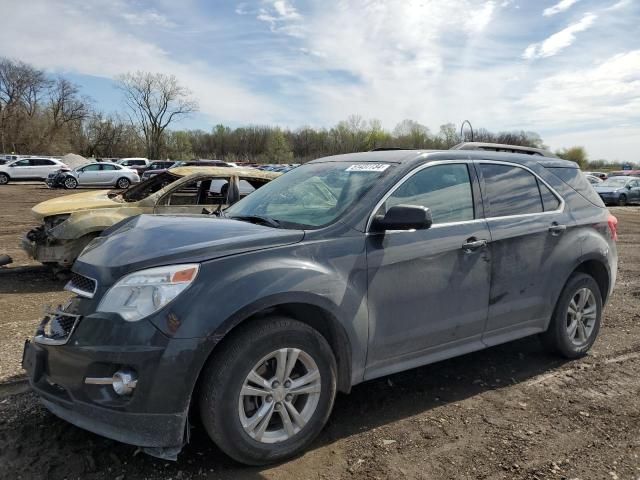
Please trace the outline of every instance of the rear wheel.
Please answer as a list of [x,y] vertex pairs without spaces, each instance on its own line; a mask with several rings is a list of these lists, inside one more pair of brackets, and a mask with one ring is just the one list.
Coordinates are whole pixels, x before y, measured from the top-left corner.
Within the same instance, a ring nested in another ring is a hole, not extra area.
[[590,275],[582,273],[575,273],[570,278],[562,292],[555,309],[548,329],[541,337],[544,344],[551,350],[568,358],[576,358],[585,355],[595,341],[599,331],[603,306],[602,297],[599,286]]
[[126,178],[123,177],[123,178],[118,179],[117,183],[116,184],[117,188],[124,189],[128,188],[130,185],[130,181]]
[[626,206],[627,202],[627,198],[625,194],[621,194],[619,197],[618,202],[618,206]]
[[10,177],[5,173],[0,173],[0,185],[4,185],[8,183],[9,183]]
[[66,190],[67,189],[74,189],[78,186],[78,182],[77,181],[74,177],[68,176],[69,177],[65,178],[63,183]]
[[200,415],[207,432],[220,449],[238,461],[253,465],[273,463],[295,455],[303,450],[323,428],[332,409],[336,391],[336,364],[332,351],[324,337],[306,324],[284,317],[272,317],[252,324],[224,345],[205,369],[201,384]]

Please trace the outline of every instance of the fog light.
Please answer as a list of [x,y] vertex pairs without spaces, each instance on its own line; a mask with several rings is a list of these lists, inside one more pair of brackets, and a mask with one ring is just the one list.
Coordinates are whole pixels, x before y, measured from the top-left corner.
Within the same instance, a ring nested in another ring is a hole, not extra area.
[[122,396],[126,395],[130,395],[137,386],[137,377],[134,371],[127,370],[120,370],[113,374],[112,381],[112,386],[114,390],[117,394]]

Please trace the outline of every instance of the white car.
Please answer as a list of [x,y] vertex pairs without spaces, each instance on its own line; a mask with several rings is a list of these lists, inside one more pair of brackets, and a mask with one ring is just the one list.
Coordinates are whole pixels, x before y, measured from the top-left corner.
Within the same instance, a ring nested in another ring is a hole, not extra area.
[[144,170],[152,163],[148,159],[140,157],[131,157],[129,158],[123,158],[118,160],[117,164],[134,169],[139,172],[140,170]]
[[64,163],[56,159],[35,157],[29,157],[12,161],[0,166],[0,185],[6,184],[10,181],[29,180],[45,180],[50,174],[67,167]]
[[140,183],[140,178],[136,170],[117,164],[101,162],[84,165],[69,171],[60,171],[50,175],[47,179],[47,184],[50,188],[63,187],[67,189],[74,189],[79,186],[115,186],[116,188],[127,189],[131,184]]

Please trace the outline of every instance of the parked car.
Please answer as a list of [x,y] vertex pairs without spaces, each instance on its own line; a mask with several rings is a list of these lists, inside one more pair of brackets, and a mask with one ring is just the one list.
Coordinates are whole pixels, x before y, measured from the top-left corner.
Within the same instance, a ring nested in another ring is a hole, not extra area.
[[602,180],[606,180],[608,177],[607,173],[603,172],[598,172],[592,171],[594,172],[583,172],[588,176],[594,176]]
[[134,169],[141,174],[147,169],[150,163],[149,159],[136,157],[129,158],[123,158],[116,162],[120,165]]
[[204,216],[138,215],[113,226],[85,249],[76,262],[68,288],[77,294],[68,305],[47,315],[33,340],[25,345],[23,363],[32,387],[55,415],[96,433],[138,446],[153,455],[173,460],[188,439],[188,417],[197,414],[213,441],[232,458],[251,465],[277,462],[300,452],[311,443],[329,418],[337,390],[347,392],[357,383],[538,333],[547,347],[570,359],[586,354],[598,336],[603,307],[617,280],[616,223],[574,162],[540,156],[451,150],[442,152],[392,151],[347,154],[315,160],[292,170],[226,209],[217,221]]
[[49,174],[57,171],[67,166],[64,163],[56,159],[33,157],[28,157],[12,161],[0,166],[0,185],[8,184],[10,181],[33,180],[45,180]]
[[619,176],[631,176],[640,177],[640,170],[621,170],[619,171],[614,171],[610,172],[608,176],[610,177]]
[[166,171],[171,168],[187,166],[192,167],[231,167],[234,165],[218,160],[196,160],[192,161],[177,161],[166,167],[161,169],[149,169],[144,172],[141,179],[145,180],[153,176]]
[[176,162],[171,160],[166,160],[162,161],[152,161],[147,167],[143,169],[139,169],[139,173],[142,175],[147,172],[156,172],[165,171],[170,168],[176,164]]
[[598,185],[604,181],[600,178],[596,176],[587,174],[585,176],[589,182],[591,184],[595,186],[596,185]]
[[608,179],[593,187],[605,204],[611,204],[623,206],[629,203],[636,203],[640,202],[640,178],[629,176],[610,176]]
[[80,186],[100,186],[111,185],[117,188],[124,189],[128,188],[132,184],[139,183],[140,179],[137,171],[117,164],[99,162],[89,164],[73,169],[62,169],[54,173],[49,174],[46,183],[49,188],[57,188],[74,189]]
[[[42,224],[26,233],[22,240],[22,247],[30,257],[42,263],[64,269],[68,269],[86,245],[104,230],[126,218],[144,213],[202,214],[204,208],[213,213],[249,194],[244,184],[249,184],[254,190],[279,175],[247,169],[181,167],[154,177],[149,180],[133,186],[122,192],[97,190],[59,197],[37,204],[32,210],[34,217]],[[164,239],[155,239],[160,242]]]

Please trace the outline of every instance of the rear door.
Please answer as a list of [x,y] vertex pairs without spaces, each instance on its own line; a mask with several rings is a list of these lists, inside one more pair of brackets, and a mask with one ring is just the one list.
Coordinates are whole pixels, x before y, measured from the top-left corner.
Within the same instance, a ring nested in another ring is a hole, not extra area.
[[636,179],[632,180],[629,184],[630,189],[629,192],[629,197],[632,202],[636,203],[640,201],[640,180]]
[[50,173],[53,173],[57,171],[61,168],[61,165],[50,159],[33,159],[34,163],[38,166],[38,174],[40,178],[46,179]]
[[116,165],[110,164],[100,163],[101,171],[100,173],[101,177],[101,184],[108,185],[115,185],[117,178],[118,174],[120,170]]
[[563,199],[547,184],[531,170],[518,164],[492,161],[479,161],[476,165],[480,176],[486,216],[491,235],[490,249],[491,255],[491,280],[489,309],[486,329],[483,341],[491,345],[537,332],[547,324],[552,308],[547,278],[554,273],[555,253],[567,230],[573,223],[571,216],[565,211]]

